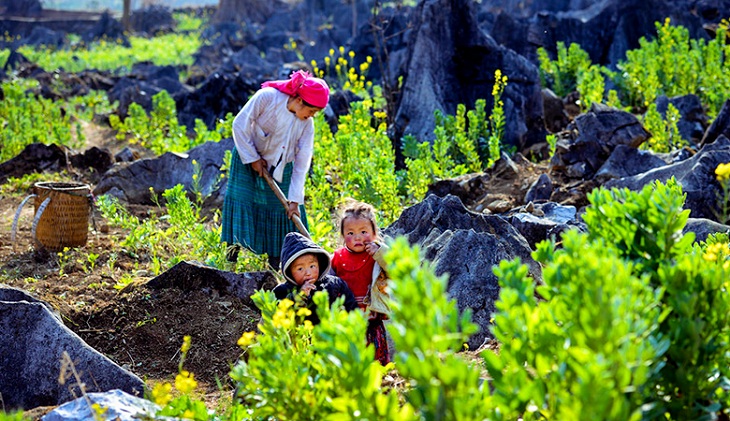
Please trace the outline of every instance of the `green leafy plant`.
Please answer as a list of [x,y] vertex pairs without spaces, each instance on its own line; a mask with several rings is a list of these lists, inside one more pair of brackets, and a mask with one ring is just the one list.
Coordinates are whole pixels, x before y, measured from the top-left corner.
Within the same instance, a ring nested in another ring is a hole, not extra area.
[[17,155],[27,146],[33,143],[55,144],[68,146],[74,148],[83,143],[83,136],[80,129],[70,113],[67,113],[62,103],[53,101],[28,92],[29,87],[37,86],[37,82],[14,79],[0,84],[5,96],[4,100],[0,102],[0,142],[3,146],[0,150],[0,163]]
[[688,30],[681,26],[672,26],[668,17],[663,23],[656,22],[657,38],[650,41],[645,38],[640,39],[640,48],[626,52],[627,60],[619,63],[616,81],[631,105],[646,109],[658,96],[663,94],[670,97],[688,94],[697,94],[706,106],[710,118],[715,116],[726,99],[722,93],[730,89],[730,64],[727,59],[730,48],[725,42],[725,30],[719,27],[715,39],[707,42],[702,39],[690,40]]
[[[482,353],[492,380],[494,404],[504,419],[574,419],[641,420],[644,386],[660,367],[657,360],[667,349],[669,342],[656,333],[662,316],[659,310],[659,292],[633,274],[631,263],[624,261],[601,241],[590,241],[586,235],[572,231],[563,235],[562,250],[555,250],[555,243],[541,242],[533,256],[544,265],[543,276],[545,284],[536,288],[534,280],[527,276],[527,267],[518,260],[501,262],[495,272],[499,278],[501,290],[494,321],[493,333],[501,345],[498,355],[489,350]],[[538,293],[545,301],[535,299]]]
[[436,277],[433,267],[423,259],[419,247],[411,247],[406,239],[402,237],[395,240],[385,258],[388,264],[387,272],[391,276],[392,296],[392,322],[388,328],[393,337],[396,353],[394,358],[399,374],[408,379],[408,387],[404,392],[405,401],[416,410],[419,419],[470,420],[492,418],[492,407],[489,401],[489,389],[482,379],[479,364],[472,363],[458,355],[468,338],[479,329],[471,320],[471,312],[467,309],[460,313],[455,301],[449,298],[446,290],[448,283],[446,276]]
[[231,375],[237,386],[237,395],[248,408],[253,419],[268,419],[274,417],[278,419],[314,420],[325,419],[382,419],[397,420],[412,419],[412,410],[408,407],[401,408],[396,394],[382,394],[380,388],[385,368],[375,361],[372,346],[366,346],[365,337],[366,320],[359,311],[347,312],[341,309],[342,299],[337,300],[331,310],[326,292],[318,292],[313,296],[321,322],[315,326],[304,318],[311,313],[306,307],[301,307],[290,300],[277,301],[271,292],[259,291],[251,297],[262,312],[259,332],[244,332],[238,343],[246,352],[246,358],[234,366]]
[[149,61],[157,65],[193,65],[193,55],[202,45],[199,31],[189,31],[185,33],[174,33],[164,34],[151,38],[133,36],[129,37],[130,46],[124,46],[120,40],[112,40],[104,39],[87,44],[81,43],[73,44],[66,48],[23,45],[17,49],[32,62],[49,71],[62,68],[68,72],[79,72],[90,69],[123,71],[125,69],[131,69],[135,63]]
[[567,50],[563,42],[557,42],[557,59],[552,61],[546,49],[540,47],[537,51],[540,65],[539,68],[541,81],[542,85],[551,88],[554,93],[560,97],[564,97],[573,91],[577,90],[579,79],[592,65],[589,55],[577,43],[571,43]]
[[678,110],[670,103],[666,112],[665,119],[657,110],[656,103],[651,103],[645,114],[642,122],[644,126],[652,135],[646,143],[642,144],[642,148],[650,149],[655,152],[664,153],[687,146],[688,142],[682,138],[679,132],[678,125],[681,116]]

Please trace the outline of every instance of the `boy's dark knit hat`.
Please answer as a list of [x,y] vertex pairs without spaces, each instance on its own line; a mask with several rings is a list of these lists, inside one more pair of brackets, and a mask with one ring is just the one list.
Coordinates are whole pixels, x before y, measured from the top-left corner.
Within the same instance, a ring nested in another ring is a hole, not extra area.
[[310,239],[297,232],[292,232],[287,234],[282,245],[281,258],[281,271],[287,281],[296,285],[296,283],[291,275],[290,267],[295,259],[305,254],[313,254],[317,257],[319,264],[319,279],[328,274],[331,266],[331,260],[329,253]]

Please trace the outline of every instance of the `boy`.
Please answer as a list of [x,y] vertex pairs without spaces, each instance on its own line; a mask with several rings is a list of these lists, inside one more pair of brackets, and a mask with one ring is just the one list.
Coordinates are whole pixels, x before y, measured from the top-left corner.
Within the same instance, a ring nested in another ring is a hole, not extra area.
[[287,234],[282,245],[281,258],[282,265],[281,270],[286,282],[276,286],[273,291],[277,299],[287,298],[296,302],[298,296],[313,313],[306,318],[314,324],[320,323],[316,313],[316,309],[311,299],[316,291],[328,291],[330,306],[339,296],[344,296],[344,308],[348,311],[358,308],[354,295],[348,286],[339,277],[329,274],[331,263],[329,254],[310,239],[297,232],[292,232]]

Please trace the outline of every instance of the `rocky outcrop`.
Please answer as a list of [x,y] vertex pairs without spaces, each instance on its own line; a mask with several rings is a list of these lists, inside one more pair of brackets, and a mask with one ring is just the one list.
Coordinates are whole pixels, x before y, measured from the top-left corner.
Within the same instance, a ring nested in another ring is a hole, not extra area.
[[519,149],[544,140],[545,132],[542,116],[542,97],[537,67],[525,58],[498,44],[478,27],[471,2],[464,0],[427,0],[420,3],[414,14],[416,19],[409,44],[409,57],[407,61],[407,69],[392,131],[392,137],[398,139],[409,134],[423,141],[433,140],[435,123],[434,110],[440,110],[447,114],[455,114],[458,103],[472,109],[477,99],[486,99],[488,114],[492,107],[495,70],[500,69],[503,75],[510,76],[501,99],[504,103],[505,123],[502,143],[515,146]]
[[670,177],[675,177],[682,186],[683,190],[686,195],[685,208],[691,211],[690,216],[694,218],[702,218],[717,220],[718,216],[718,196],[720,187],[716,177],[715,170],[719,164],[730,162],[730,140],[724,136],[720,136],[715,142],[705,146],[696,154],[690,158],[683,161],[661,167],[633,176],[607,182],[603,187],[610,188],[628,188],[635,191],[641,190],[647,184],[657,180],[665,183]]
[[470,349],[476,349],[487,339],[493,338],[489,329],[492,313],[497,310],[494,305],[499,296],[500,289],[496,275],[491,271],[501,260],[518,258],[529,266],[530,275],[540,284],[542,278],[540,267],[532,258],[529,244],[507,221],[498,216],[483,215],[468,211],[457,197],[450,195],[442,198],[431,194],[422,202],[403,211],[399,219],[384,230],[384,234],[389,237],[405,236],[411,244],[420,244],[424,257],[432,262],[437,275],[449,274],[448,293],[455,300],[460,310],[471,308],[473,321],[482,329],[469,339]]
[[199,182],[199,187],[202,194],[206,198],[206,206],[221,206],[224,198],[227,184],[225,180],[220,181],[221,169],[226,151],[233,149],[233,141],[231,137],[217,142],[208,142],[190,150],[188,154],[165,153],[159,157],[143,159],[128,163],[118,163],[103,176],[92,192],[96,196],[106,194],[119,199],[123,202],[150,205],[154,205],[150,193],[150,187],[159,194],[180,184],[192,195],[193,189],[194,160],[200,167]]
[[[55,406],[74,399],[81,394],[81,386],[88,392],[104,391],[119,389],[141,397],[145,387],[141,379],[120,367],[103,355],[90,347],[80,338],[65,326],[55,314],[50,311],[46,304],[35,300],[27,300],[16,293],[3,293],[0,302],[0,374],[0,393],[6,410],[34,408],[40,406]],[[79,375],[78,379],[71,371],[71,367]]]

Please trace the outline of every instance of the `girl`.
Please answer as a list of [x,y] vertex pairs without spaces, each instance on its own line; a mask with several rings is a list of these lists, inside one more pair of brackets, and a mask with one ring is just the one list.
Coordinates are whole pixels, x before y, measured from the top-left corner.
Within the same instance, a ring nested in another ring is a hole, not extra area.
[[383,321],[387,319],[389,311],[386,300],[387,296],[387,276],[382,269],[385,265],[383,258],[386,247],[380,240],[374,209],[371,205],[351,200],[343,209],[340,216],[340,232],[344,241],[344,247],[335,251],[332,261],[332,269],[336,275],[346,282],[354,294],[359,307],[364,311],[369,310],[369,319],[366,337],[368,344],[373,344],[375,348],[375,357],[382,365],[386,365],[390,360],[385,327]]
[[[272,267],[278,268],[283,240],[287,233],[298,230],[290,219],[296,214],[306,226],[306,217],[303,206],[305,178],[312,159],[314,132],[313,116],[327,106],[329,98],[329,89],[325,81],[311,76],[302,70],[292,74],[289,80],[271,81],[262,84],[262,88],[252,96],[233,121],[232,129],[235,146],[226,195],[223,207],[221,241],[233,247],[228,252],[228,260],[236,261],[239,243],[259,254],[267,253]],[[276,196],[262,177],[264,171],[270,171],[284,192],[288,191],[288,209],[284,209]]]

